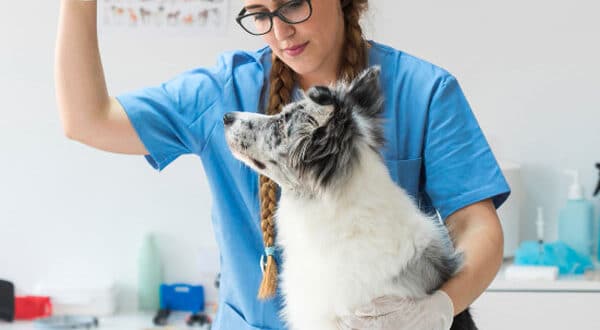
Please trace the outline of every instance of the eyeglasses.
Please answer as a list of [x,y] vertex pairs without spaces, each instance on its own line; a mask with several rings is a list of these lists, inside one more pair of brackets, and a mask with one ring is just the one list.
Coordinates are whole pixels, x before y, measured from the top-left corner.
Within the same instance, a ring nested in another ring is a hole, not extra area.
[[272,12],[266,11],[262,11],[247,13],[247,9],[243,8],[238,15],[236,19],[238,23],[244,30],[253,35],[263,35],[271,31],[273,24],[273,18],[276,16],[284,22],[288,24],[296,24],[301,23],[309,19],[312,14],[312,8],[310,0],[292,0],[283,4]]

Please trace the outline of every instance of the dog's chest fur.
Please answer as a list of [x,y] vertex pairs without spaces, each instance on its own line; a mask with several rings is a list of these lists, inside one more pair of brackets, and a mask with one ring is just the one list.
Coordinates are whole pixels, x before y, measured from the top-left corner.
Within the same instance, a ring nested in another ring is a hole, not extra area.
[[324,198],[314,199],[302,198],[283,192],[277,214],[278,243],[283,249],[283,263],[281,273],[281,287],[286,303],[282,315],[294,329],[336,329],[335,322],[336,316],[352,313],[354,309],[376,297],[390,294],[404,296],[420,297],[426,294],[425,288],[398,280],[398,276],[408,263],[423,252],[435,237],[434,225],[420,213],[406,194],[392,182],[383,163],[375,157],[361,161],[366,167],[357,169],[353,182],[344,189],[344,193],[334,199]]

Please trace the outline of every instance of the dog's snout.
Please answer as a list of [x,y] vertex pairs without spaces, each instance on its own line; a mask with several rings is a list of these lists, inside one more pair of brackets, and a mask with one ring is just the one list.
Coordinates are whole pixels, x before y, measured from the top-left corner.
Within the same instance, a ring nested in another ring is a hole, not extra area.
[[235,120],[235,115],[232,113],[226,113],[223,117],[223,122],[225,126],[230,126]]

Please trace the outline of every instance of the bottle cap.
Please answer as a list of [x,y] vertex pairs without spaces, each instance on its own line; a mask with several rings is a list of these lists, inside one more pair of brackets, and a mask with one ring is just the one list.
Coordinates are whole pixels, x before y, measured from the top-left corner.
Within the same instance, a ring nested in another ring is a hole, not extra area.
[[579,179],[579,172],[575,170],[565,170],[565,173],[572,176],[573,178],[573,182],[569,188],[568,199],[571,200],[580,200],[584,199],[584,190],[582,185],[580,184]]

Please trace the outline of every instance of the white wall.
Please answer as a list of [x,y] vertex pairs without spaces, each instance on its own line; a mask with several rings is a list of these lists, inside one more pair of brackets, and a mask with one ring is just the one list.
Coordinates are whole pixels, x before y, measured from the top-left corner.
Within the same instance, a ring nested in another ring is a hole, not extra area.
[[[205,271],[214,268],[216,247],[209,218],[210,196],[200,161],[194,156],[182,157],[159,175],[140,157],[104,153],[68,140],[63,136],[54,97],[53,76],[53,56],[59,1],[7,1],[0,12],[0,93],[4,107],[0,121],[0,278],[13,279],[21,293],[28,293],[38,282],[63,273],[82,276],[86,273],[116,281],[124,293],[121,300],[125,309],[132,307],[136,278],[136,255],[143,232],[156,230],[167,271],[167,281],[212,281]],[[588,194],[594,187],[597,177],[593,164],[600,161],[599,144],[600,102],[598,96],[600,69],[600,48],[597,41],[600,24],[597,17],[600,7],[595,1],[430,1],[392,1],[374,0],[367,22],[368,36],[445,67],[457,77],[498,157],[522,163],[526,203],[524,209],[523,238],[533,238],[535,206],[542,205],[546,208],[548,237],[555,238],[554,219],[565,196],[568,180],[560,173],[563,168],[579,169]],[[244,35],[232,22],[224,35],[181,36],[110,33],[101,37],[101,49],[110,92],[114,94],[161,82],[188,68],[213,64],[219,52],[237,48],[254,49],[261,46],[260,40]],[[238,0],[232,0],[231,22],[240,4]]]
[[525,199],[522,228],[524,238],[535,237],[535,210],[538,205],[544,207],[546,216],[546,236],[551,239],[556,237],[555,222],[560,206],[565,202],[569,180],[561,171],[566,168],[578,169],[589,197],[599,176],[593,164],[600,161],[600,132],[597,125],[600,121],[599,79],[600,71],[600,45],[597,41],[600,35],[599,2],[591,0],[559,1],[528,0],[480,1],[467,0],[447,1],[422,0],[418,1],[374,1],[372,18],[375,38],[443,66],[457,76],[498,158],[515,161],[522,164]]

